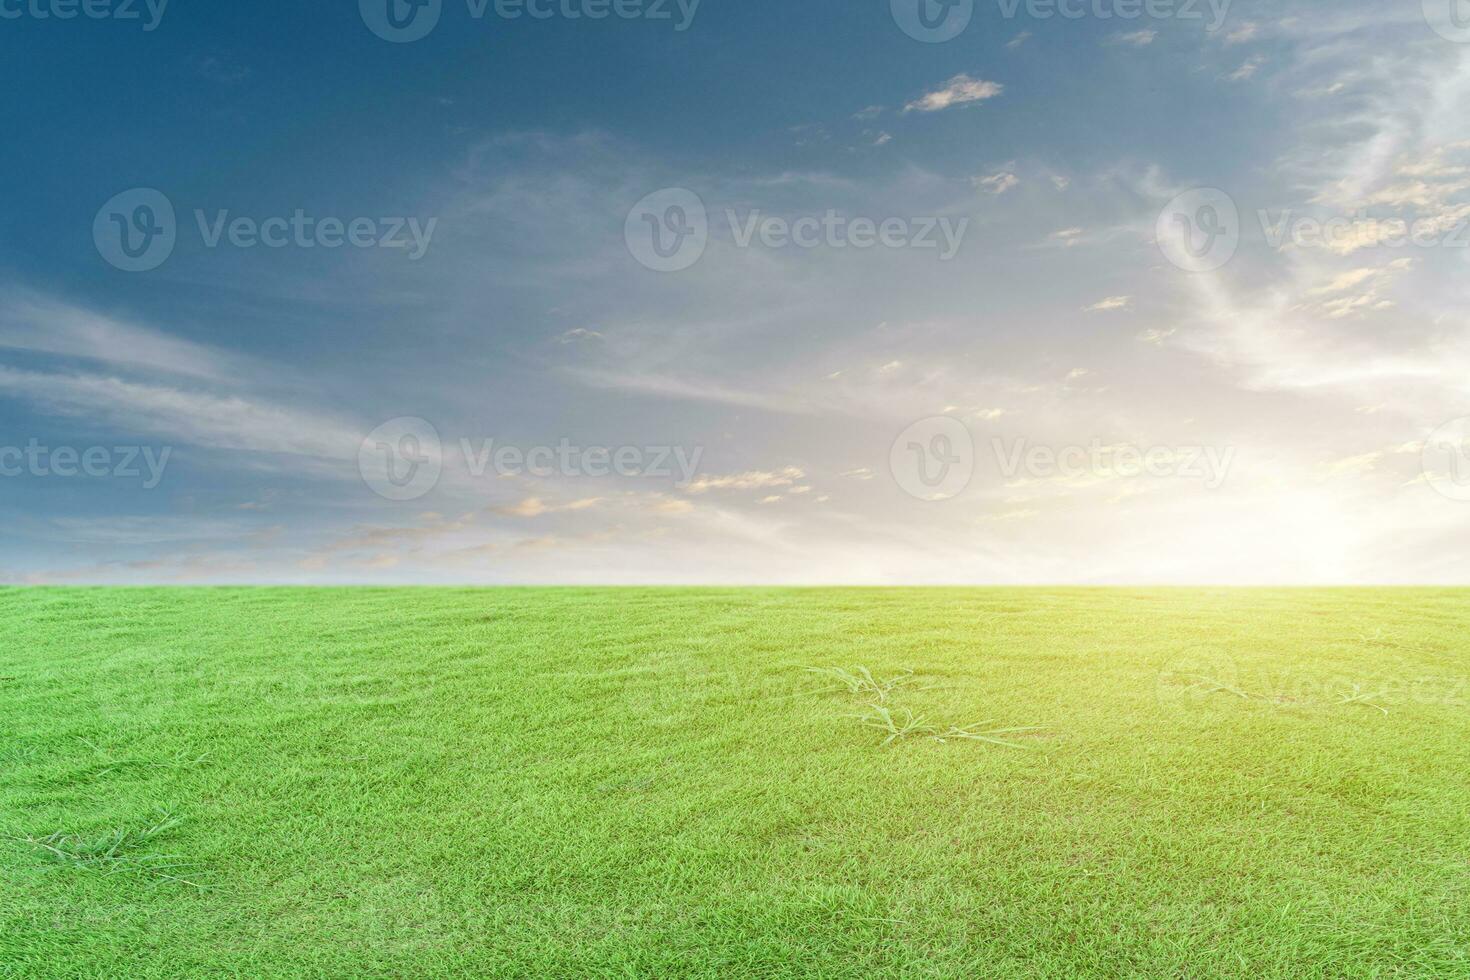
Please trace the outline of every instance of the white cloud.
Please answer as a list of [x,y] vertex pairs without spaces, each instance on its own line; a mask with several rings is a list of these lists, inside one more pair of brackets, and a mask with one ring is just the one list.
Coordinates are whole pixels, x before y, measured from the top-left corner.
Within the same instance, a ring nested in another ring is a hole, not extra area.
[[1236,82],[1248,80],[1253,77],[1264,63],[1264,58],[1260,56],[1252,56],[1226,77],[1230,81]]
[[98,361],[142,372],[174,374],[215,381],[231,381],[260,368],[250,359],[227,353],[29,292],[11,290],[0,293],[0,347]]
[[1085,308],[1083,312],[1108,312],[1126,309],[1130,307],[1132,302],[1132,296],[1123,295],[1107,297]]
[[597,497],[577,499],[558,504],[549,504],[542,498],[532,496],[511,505],[495,508],[494,512],[501,515],[522,518],[533,518],[549,514],[587,510],[604,503],[604,498]]
[[973,178],[975,186],[994,195],[1001,195],[1014,188],[1020,184],[1020,180],[1014,173],[1003,171],[991,175]]
[[774,471],[750,471],[720,476],[701,476],[686,487],[689,494],[701,494],[716,490],[741,490],[782,488],[794,486],[805,477],[804,471],[796,467],[787,467]]
[[1259,33],[1259,25],[1252,22],[1247,22],[1234,30],[1226,33],[1223,41],[1228,45],[1244,43],[1255,39]]
[[563,333],[557,338],[558,342],[565,345],[583,341],[599,341],[605,339],[605,335],[597,331],[585,328],[574,328]]
[[1113,34],[1103,42],[1107,45],[1141,47],[1151,45],[1158,35],[1157,31],[1148,29],[1133,32]]
[[984,101],[997,97],[1005,90],[1000,83],[976,79],[966,74],[959,74],[950,79],[943,87],[928,93],[906,105],[904,111],[936,112],[955,106]]
[[85,374],[53,374],[16,370],[0,365],[0,383],[6,395],[25,398],[59,415],[104,419],[125,430],[207,448],[309,456],[324,459],[355,459],[366,430],[336,419],[250,397],[222,395]]

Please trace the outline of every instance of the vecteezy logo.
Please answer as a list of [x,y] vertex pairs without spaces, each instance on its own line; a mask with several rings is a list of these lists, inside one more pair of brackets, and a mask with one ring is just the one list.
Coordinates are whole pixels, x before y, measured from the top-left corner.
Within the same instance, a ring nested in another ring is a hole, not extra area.
[[130,272],[148,271],[158,267],[171,255],[176,243],[177,227],[174,209],[168,198],[159,191],[149,188],[137,188],[115,195],[99,210],[94,220],[93,231],[94,243],[100,255],[110,264],[119,269]]
[[1437,33],[1448,40],[1460,43],[1470,43],[1470,0],[1423,0],[1423,9],[1425,18],[1430,27]]
[[1213,188],[1199,188],[1182,193],[1169,202],[1160,214],[1156,226],[1156,239],[1162,252],[1171,263],[1189,272],[1205,272],[1217,270],[1229,262],[1239,246],[1240,232],[1239,211],[1232,198],[1224,191]]
[[419,40],[426,36],[436,27],[442,12],[442,0],[359,0],[359,8],[363,21],[372,32],[384,40],[394,43],[407,43]]
[[442,444],[436,428],[423,418],[401,417],[385,422],[366,437],[359,450],[359,470],[367,486],[380,496],[392,501],[408,501],[421,498],[435,488],[442,473]]
[[893,443],[890,453],[890,471],[898,485],[913,497],[927,501],[948,500],[960,494],[968,487],[974,471],[975,455],[973,440],[966,426],[957,419],[941,416],[919,421],[905,429]]
[[1434,431],[1426,441],[1422,454],[1423,473],[1430,486],[1447,498],[1459,501],[1470,501],[1470,416],[1448,422]]
[[896,24],[911,38],[926,43],[939,43],[951,40],[963,32],[971,21],[974,11],[974,0],[890,0],[891,13]]
[[687,269],[701,259],[708,242],[708,215],[704,204],[697,194],[684,188],[667,188],[645,196],[629,211],[624,228],[625,242],[630,253],[639,263],[652,270],[662,272],[675,272]]

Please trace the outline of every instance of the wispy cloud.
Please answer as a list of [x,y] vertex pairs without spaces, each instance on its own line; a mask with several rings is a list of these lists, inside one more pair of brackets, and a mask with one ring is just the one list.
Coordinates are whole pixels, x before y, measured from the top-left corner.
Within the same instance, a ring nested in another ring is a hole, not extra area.
[[496,508],[495,512],[502,515],[523,518],[532,518],[550,514],[581,511],[593,508],[604,502],[604,498],[598,497],[582,498],[561,503],[550,503],[539,497],[527,497],[512,505]]
[[998,196],[1020,185],[1020,180],[1017,175],[1008,171],[1002,171],[991,175],[974,178],[974,182],[977,187],[987,192]]
[[1109,36],[1103,43],[1110,46],[1145,47],[1152,44],[1158,36],[1158,32],[1150,29],[1146,29],[1133,32],[1117,33]]
[[256,398],[135,382],[94,374],[57,374],[18,370],[0,366],[0,384],[6,397],[21,398],[58,415],[104,420],[120,429],[205,448],[296,455],[338,460],[355,459],[365,430],[323,414],[291,408]]
[[1234,82],[1244,81],[1253,78],[1265,62],[1264,56],[1253,56],[1244,62],[1227,76],[1228,80]]
[[954,107],[993,99],[1003,93],[1004,87],[998,83],[977,79],[965,74],[959,74],[950,79],[945,85],[905,105],[904,112],[916,111],[930,113]]
[[805,477],[804,471],[797,467],[786,467],[779,470],[765,471],[750,471],[726,475],[702,476],[688,486],[687,492],[697,495],[719,490],[747,490],[792,487]]
[[564,332],[557,338],[558,342],[564,345],[588,341],[600,341],[605,339],[605,335],[600,332],[586,328],[578,327]]
[[257,373],[262,367],[252,359],[173,337],[156,330],[41,295],[13,288],[0,291],[0,347],[99,362],[143,372],[181,375],[218,382],[232,382],[244,373]]
[[1255,39],[1260,33],[1259,25],[1253,22],[1247,22],[1224,34],[1224,42],[1229,45],[1245,43]]

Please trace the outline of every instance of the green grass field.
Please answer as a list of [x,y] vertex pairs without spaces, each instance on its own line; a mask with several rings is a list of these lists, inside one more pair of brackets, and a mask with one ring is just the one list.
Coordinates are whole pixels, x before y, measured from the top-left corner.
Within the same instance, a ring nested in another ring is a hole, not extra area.
[[1470,976],[1470,592],[1450,590],[143,590],[0,590],[0,975],[7,976],[1057,976]]

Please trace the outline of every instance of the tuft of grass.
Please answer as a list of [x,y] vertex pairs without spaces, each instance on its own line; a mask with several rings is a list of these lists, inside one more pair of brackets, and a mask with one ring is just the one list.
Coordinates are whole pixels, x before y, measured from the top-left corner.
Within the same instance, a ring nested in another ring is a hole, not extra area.
[[887,735],[882,744],[886,747],[896,741],[914,737],[927,738],[942,743],[952,740],[964,740],[981,741],[1013,748],[1025,749],[1030,747],[1013,740],[1010,736],[1041,733],[1044,729],[1037,726],[993,728],[994,722],[989,720],[963,727],[952,725],[944,728],[928,723],[923,716],[917,716],[908,708],[898,708],[899,715],[883,705],[869,705],[869,713],[859,717],[865,726],[878,729]]
[[878,729],[886,734],[883,747],[907,738],[928,738],[942,743],[951,740],[983,741],[1015,748],[1029,748],[1003,736],[1039,733],[1044,730],[1038,727],[986,728],[993,722],[987,721],[964,727],[956,726],[939,727],[930,723],[907,707],[889,706],[893,693],[913,679],[914,671],[907,670],[886,680],[880,680],[864,665],[850,670],[838,667],[807,667],[805,671],[835,680],[851,694],[870,699],[867,713],[858,717],[865,726]]
[[913,670],[907,670],[886,680],[880,680],[865,666],[859,665],[850,671],[840,667],[806,667],[804,671],[834,680],[844,687],[850,694],[873,698],[880,704],[887,703],[891,694],[898,688],[908,683],[914,676]]
[[56,863],[66,866],[110,875],[127,872],[138,872],[202,889],[206,886],[171,873],[192,867],[178,860],[178,855],[159,853],[150,849],[156,840],[180,825],[183,820],[166,811],[161,811],[156,817],[138,826],[117,828],[92,838],[58,831],[43,837],[29,836],[13,836],[12,840],[31,846]]
[[885,747],[896,741],[912,737],[936,734],[940,730],[928,724],[922,716],[915,716],[911,710],[906,708],[898,709],[901,713],[901,717],[896,717],[894,712],[883,705],[869,705],[868,713],[858,717],[864,726],[878,729],[888,734],[882,743]]
[[197,754],[186,748],[181,748],[169,756],[162,759],[151,759],[136,757],[119,758],[89,739],[77,736],[77,740],[95,753],[99,760],[101,767],[94,775],[101,776],[117,771],[132,769],[178,771],[184,771],[196,768],[207,760],[209,752]]
[[1380,698],[1384,695],[1380,692],[1365,692],[1361,690],[1360,686],[1355,684],[1352,691],[1342,693],[1335,703],[1340,705],[1357,704],[1380,711],[1386,718],[1389,714],[1389,710],[1371,699]]

